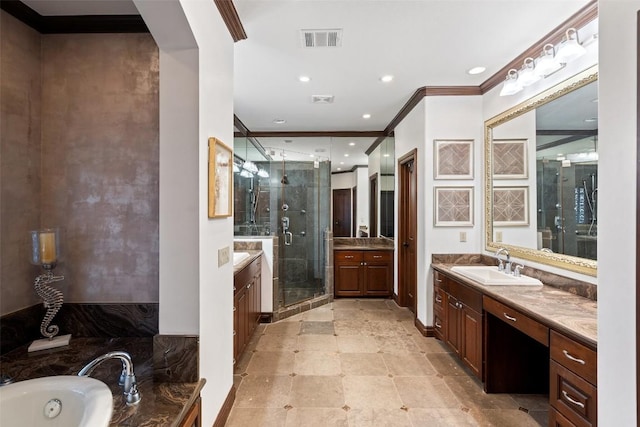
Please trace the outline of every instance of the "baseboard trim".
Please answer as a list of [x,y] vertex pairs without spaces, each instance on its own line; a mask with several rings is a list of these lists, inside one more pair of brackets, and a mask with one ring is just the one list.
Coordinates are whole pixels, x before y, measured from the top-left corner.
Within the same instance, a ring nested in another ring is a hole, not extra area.
[[232,385],[230,390],[219,412],[213,425],[213,427],[224,427],[230,414],[232,408],[235,400],[236,394],[236,389],[235,385]]
[[392,297],[395,302],[398,306],[400,306],[399,302],[399,298],[397,294],[395,293],[393,293]]
[[416,317],[414,320],[414,324],[423,336],[428,337],[433,337],[435,336],[434,332],[434,328],[430,326],[426,326]]
[[273,321],[273,313],[267,312],[263,312],[265,313],[261,313],[259,321],[259,323],[272,323]]

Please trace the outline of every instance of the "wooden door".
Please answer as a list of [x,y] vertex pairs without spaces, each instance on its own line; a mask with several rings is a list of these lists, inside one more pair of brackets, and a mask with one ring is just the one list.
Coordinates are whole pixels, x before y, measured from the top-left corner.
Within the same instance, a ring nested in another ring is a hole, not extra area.
[[417,183],[417,167],[416,163],[417,149],[413,150],[398,160],[399,182],[399,190],[398,207],[399,211],[398,220],[399,233],[398,240],[399,244],[398,265],[398,305],[409,308],[416,315],[417,299]]
[[369,179],[369,219],[369,228],[370,230],[369,237],[378,237],[378,174],[376,173],[371,175]]
[[481,314],[465,306],[461,312],[461,316],[462,348],[463,346],[462,358],[478,378],[482,380],[482,318]]
[[335,189],[333,192],[333,231],[334,237],[351,237],[351,189]]

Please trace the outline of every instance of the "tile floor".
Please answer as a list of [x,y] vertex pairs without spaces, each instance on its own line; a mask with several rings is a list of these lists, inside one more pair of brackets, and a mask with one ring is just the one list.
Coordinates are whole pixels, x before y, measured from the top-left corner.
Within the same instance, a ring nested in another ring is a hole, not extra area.
[[400,308],[391,300],[340,299],[332,303],[275,323],[259,326],[238,364],[234,377],[237,389],[236,400],[226,425],[230,427],[277,426],[295,427],[332,426],[374,427],[389,426],[499,426],[512,427],[548,425],[548,396],[484,394],[482,384],[469,374],[438,340],[423,337],[414,326],[412,314],[406,309]]

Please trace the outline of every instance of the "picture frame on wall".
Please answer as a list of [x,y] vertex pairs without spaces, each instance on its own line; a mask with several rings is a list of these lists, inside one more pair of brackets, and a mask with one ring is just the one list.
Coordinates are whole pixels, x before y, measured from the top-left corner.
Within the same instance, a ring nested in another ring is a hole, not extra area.
[[220,218],[232,216],[233,188],[233,150],[215,137],[210,137],[208,140],[208,212],[208,218]]
[[474,175],[473,166],[473,146],[474,140],[466,140],[442,139],[440,140],[434,140],[434,179],[439,180],[462,180],[473,179]]
[[492,155],[493,179],[499,180],[514,179],[528,179],[528,157],[527,153],[528,139],[496,139],[492,141]]
[[434,210],[434,227],[460,227],[473,226],[473,187],[434,187]]
[[529,190],[527,186],[520,186],[516,187],[493,187],[493,227],[520,226],[529,226],[529,201],[528,192]]

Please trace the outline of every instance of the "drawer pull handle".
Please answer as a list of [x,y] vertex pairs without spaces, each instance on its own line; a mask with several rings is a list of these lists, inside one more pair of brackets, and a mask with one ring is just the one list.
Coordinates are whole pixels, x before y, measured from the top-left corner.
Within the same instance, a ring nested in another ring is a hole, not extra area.
[[379,255],[378,255],[374,255],[373,258],[375,259],[379,259],[383,257]]
[[354,256],[345,256],[345,259],[350,259],[354,258]]
[[566,350],[563,350],[563,355],[564,353],[565,357],[575,362],[585,365],[586,363],[584,360],[574,357]]
[[456,307],[457,307],[461,309],[464,307],[462,303],[458,302],[456,303]]
[[236,291],[236,287],[234,285],[233,287],[233,291]]
[[248,284],[247,285],[247,289],[250,289],[252,284],[250,283]]
[[[233,310],[234,313],[236,311],[236,307],[234,305]],[[234,333],[235,333],[235,332],[234,331]]]
[[579,407],[583,409],[585,408],[585,405],[582,403],[571,398],[565,390],[562,390],[562,393],[565,399],[574,405]]
[[518,320],[514,317],[510,316],[506,313],[503,313],[504,317],[509,320],[515,322]]
[[236,335],[236,331],[234,329],[233,334],[234,337]]
[[438,322],[436,320],[435,324],[436,328],[441,329],[442,327],[442,325]]
[[444,282],[440,279],[436,279],[437,282],[441,283]]
[[435,300],[437,303],[441,303],[442,302],[442,298],[438,296],[436,296]]

